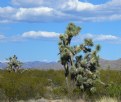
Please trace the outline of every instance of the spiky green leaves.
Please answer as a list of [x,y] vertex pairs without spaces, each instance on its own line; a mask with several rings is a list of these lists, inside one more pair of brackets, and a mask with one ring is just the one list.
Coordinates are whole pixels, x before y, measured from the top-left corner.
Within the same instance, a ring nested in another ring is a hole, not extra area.
[[84,70],[84,68],[80,67],[78,68],[77,69],[77,74],[82,74]]
[[7,59],[8,61],[7,65],[8,63],[7,69],[10,71],[8,72],[13,72],[11,71],[16,72],[17,72],[22,65],[22,62],[19,61],[16,55],[14,55],[14,56]]
[[81,28],[77,26],[73,23],[70,23],[67,28],[66,33],[69,37],[72,37],[78,35],[81,29]]
[[87,38],[89,39],[84,39],[84,45],[87,46],[93,46],[93,42],[92,39],[91,39]]
[[70,69],[70,74],[72,74],[76,75],[77,73],[77,68],[74,66],[73,65]]
[[93,93],[96,92],[96,88],[94,87],[93,87],[89,90]]
[[101,48],[100,45],[96,45],[96,50],[97,52],[100,51]]
[[90,61],[91,64],[96,64],[96,62],[97,62],[95,57],[92,57]]
[[79,84],[83,84],[83,76],[80,74],[78,74],[77,77],[77,81]]

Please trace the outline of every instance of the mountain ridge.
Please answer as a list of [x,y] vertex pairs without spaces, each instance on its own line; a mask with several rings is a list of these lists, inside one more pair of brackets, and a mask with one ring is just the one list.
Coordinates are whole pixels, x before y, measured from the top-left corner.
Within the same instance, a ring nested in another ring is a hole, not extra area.
[[[29,69],[29,68],[36,69],[62,69],[63,67],[60,63],[56,62],[49,62],[35,61],[29,61],[27,62],[23,62],[22,68]],[[101,69],[105,69],[109,68],[113,70],[121,70],[121,58],[116,60],[109,60],[101,58],[100,57],[99,64],[100,62],[100,67]],[[0,62],[0,68],[2,69],[7,67],[7,63],[5,62]]]

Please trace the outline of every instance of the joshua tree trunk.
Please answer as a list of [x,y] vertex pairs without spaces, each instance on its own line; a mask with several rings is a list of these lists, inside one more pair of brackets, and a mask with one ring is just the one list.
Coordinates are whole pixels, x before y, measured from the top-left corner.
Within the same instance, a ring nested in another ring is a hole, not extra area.
[[67,91],[69,91],[69,88],[68,77],[65,78],[66,80]]

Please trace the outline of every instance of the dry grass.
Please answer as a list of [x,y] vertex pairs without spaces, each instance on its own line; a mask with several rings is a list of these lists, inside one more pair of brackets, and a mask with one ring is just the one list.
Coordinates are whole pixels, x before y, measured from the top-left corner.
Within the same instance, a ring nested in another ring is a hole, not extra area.
[[[46,99],[42,98],[42,99],[35,100],[33,99],[26,101],[17,101],[20,102],[87,102],[83,100],[82,99],[76,100],[63,99],[51,100]],[[119,102],[117,99],[108,97],[104,97],[100,99],[95,102]]]
[[86,102],[81,99],[79,100],[74,100],[64,99],[52,100],[48,100],[43,98],[41,99],[36,100],[32,99],[27,101],[21,101],[23,100],[19,101],[17,102]]
[[98,102],[118,102],[118,100],[114,98],[106,97],[105,97],[101,98],[102,99],[95,101]]

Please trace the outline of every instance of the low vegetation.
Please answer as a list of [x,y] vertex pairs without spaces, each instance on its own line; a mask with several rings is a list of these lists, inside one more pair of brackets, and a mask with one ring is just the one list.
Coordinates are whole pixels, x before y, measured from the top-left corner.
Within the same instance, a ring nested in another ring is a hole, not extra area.
[[82,94],[82,92],[80,92],[80,89],[76,88],[72,91],[71,85],[69,86],[70,92],[68,93],[66,88],[64,74],[63,76],[64,72],[63,70],[22,70],[21,68],[21,71],[16,73],[14,72],[9,73],[8,70],[0,70],[0,100],[8,100],[9,102],[13,102],[19,100],[38,99],[39,99],[43,97],[47,99],[58,99],[69,98],[73,100],[78,99],[83,99],[87,101],[91,99],[92,99],[92,102],[93,102],[97,99],[101,98],[104,96],[115,98],[119,100],[121,99],[121,78],[120,80],[121,72],[119,71],[105,70],[101,70],[101,80],[105,82],[106,83],[110,83],[112,84],[108,87],[105,87],[105,89],[102,85],[98,84],[96,86],[97,90],[96,92],[92,94],[86,93]]

